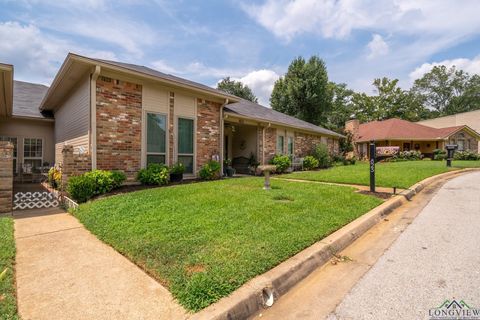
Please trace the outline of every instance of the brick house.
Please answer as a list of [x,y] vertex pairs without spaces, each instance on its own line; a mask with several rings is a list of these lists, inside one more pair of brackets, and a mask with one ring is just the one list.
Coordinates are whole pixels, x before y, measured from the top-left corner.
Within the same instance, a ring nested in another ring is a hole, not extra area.
[[[195,177],[202,166],[213,158],[221,161],[225,158],[231,159],[240,167],[252,155],[259,163],[266,163],[277,153],[289,154],[300,157],[308,154],[317,143],[325,143],[332,152],[338,152],[340,134],[305,122],[207,86],[141,66],[111,61],[89,58],[70,53],[66,58],[50,87],[35,95],[25,88],[23,106],[11,102],[20,99],[12,89],[18,85],[13,79],[13,67],[5,67],[5,76],[0,84],[6,88],[3,110],[1,127],[10,129],[0,131],[3,140],[15,141],[19,136],[17,131],[19,115],[27,113],[36,114],[36,119],[29,117],[30,127],[25,129],[22,135],[36,140],[24,140],[39,158],[31,165],[38,166],[45,163],[60,165],[66,176],[82,173],[92,169],[123,170],[127,175],[129,182],[135,180],[136,173],[150,163],[163,163],[169,166],[179,161],[185,165],[187,177]],[[28,150],[16,140],[16,148]],[[40,123],[44,126],[45,134],[39,134]],[[16,167],[21,167],[27,157],[20,160]]]
[[467,150],[477,153],[480,139],[480,134],[468,126],[464,125],[439,128],[435,128],[404,120],[393,118],[381,121],[376,121],[360,124],[358,120],[351,120],[346,122],[345,129],[352,133],[355,154],[360,158],[364,158],[368,156],[368,145],[370,141],[375,141],[377,146],[399,146],[401,151],[408,151],[413,150],[420,151],[425,157],[432,157],[434,149],[444,149],[446,144],[457,144],[459,152]]

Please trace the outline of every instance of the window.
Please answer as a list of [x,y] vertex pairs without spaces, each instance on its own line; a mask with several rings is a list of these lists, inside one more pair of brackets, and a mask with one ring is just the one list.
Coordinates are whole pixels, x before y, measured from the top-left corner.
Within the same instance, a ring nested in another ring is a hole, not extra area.
[[284,152],[284,136],[277,136],[277,153],[279,154],[283,154]]
[[14,146],[13,155],[13,172],[16,173],[17,173],[17,139],[16,137],[0,136],[0,141],[7,141],[11,142]]
[[190,119],[182,118],[178,118],[177,147],[178,153],[177,160],[185,166],[185,173],[193,174],[194,158],[194,120]]
[[458,141],[457,139],[458,151],[463,151],[465,150],[464,146],[465,147],[464,143],[465,141],[463,139],[459,139]]
[[287,141],[288,153],[289,155],[293,155],[294,151],[294,146],[293,137],[288,137]]
[[43,143],[42,139],[36,138],[24,138],[24,158],[23,171],[27,173],[35,172],[39,172],[43,162]]
[[164,115],[153,113],[147,113],[147,137],[146,160],[147,166],[152,163],[166,164],[166,116]]

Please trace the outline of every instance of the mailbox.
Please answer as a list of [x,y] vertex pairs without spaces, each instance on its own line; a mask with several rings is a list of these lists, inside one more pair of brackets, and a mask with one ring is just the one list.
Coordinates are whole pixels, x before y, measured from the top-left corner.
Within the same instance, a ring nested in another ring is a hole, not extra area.
[[450,144],[452,145],[446,145],[445,147],[447,151],[447,167],[451,167],[451,162],[453,158],[455,150],[458,148],[458,145]]

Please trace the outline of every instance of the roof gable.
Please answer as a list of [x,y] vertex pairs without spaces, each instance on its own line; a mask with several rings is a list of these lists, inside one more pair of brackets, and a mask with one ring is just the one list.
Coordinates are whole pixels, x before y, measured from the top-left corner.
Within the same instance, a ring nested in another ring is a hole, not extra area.
[[25,82],[19,81],[14,81],[13,94],[13,110],[12,115],[18,117],[41,118],[51,118],[51,114],[48,114],[40,111],[40,105],[45,95],[48,90],[48,87],[44,85]]

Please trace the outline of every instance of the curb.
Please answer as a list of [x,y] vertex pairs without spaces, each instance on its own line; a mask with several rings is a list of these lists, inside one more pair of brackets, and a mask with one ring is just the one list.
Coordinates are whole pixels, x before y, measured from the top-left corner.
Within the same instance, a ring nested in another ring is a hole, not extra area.
[[448,172],[427,178],[419,182],[390,199],[318,242],[303,250],[265,273],[253,278],[231,294],[197,313],[190,316],[189,320],[206,319],[226,319],[230,320],[237,319],[246,319],[267,306],[267,301],[272,303],[315,270],[329,261],[335,253],[344,249],[395,209],[408,201],[427,186],[442,179],[451,177],[468,172],[480,170],[468,168]]

